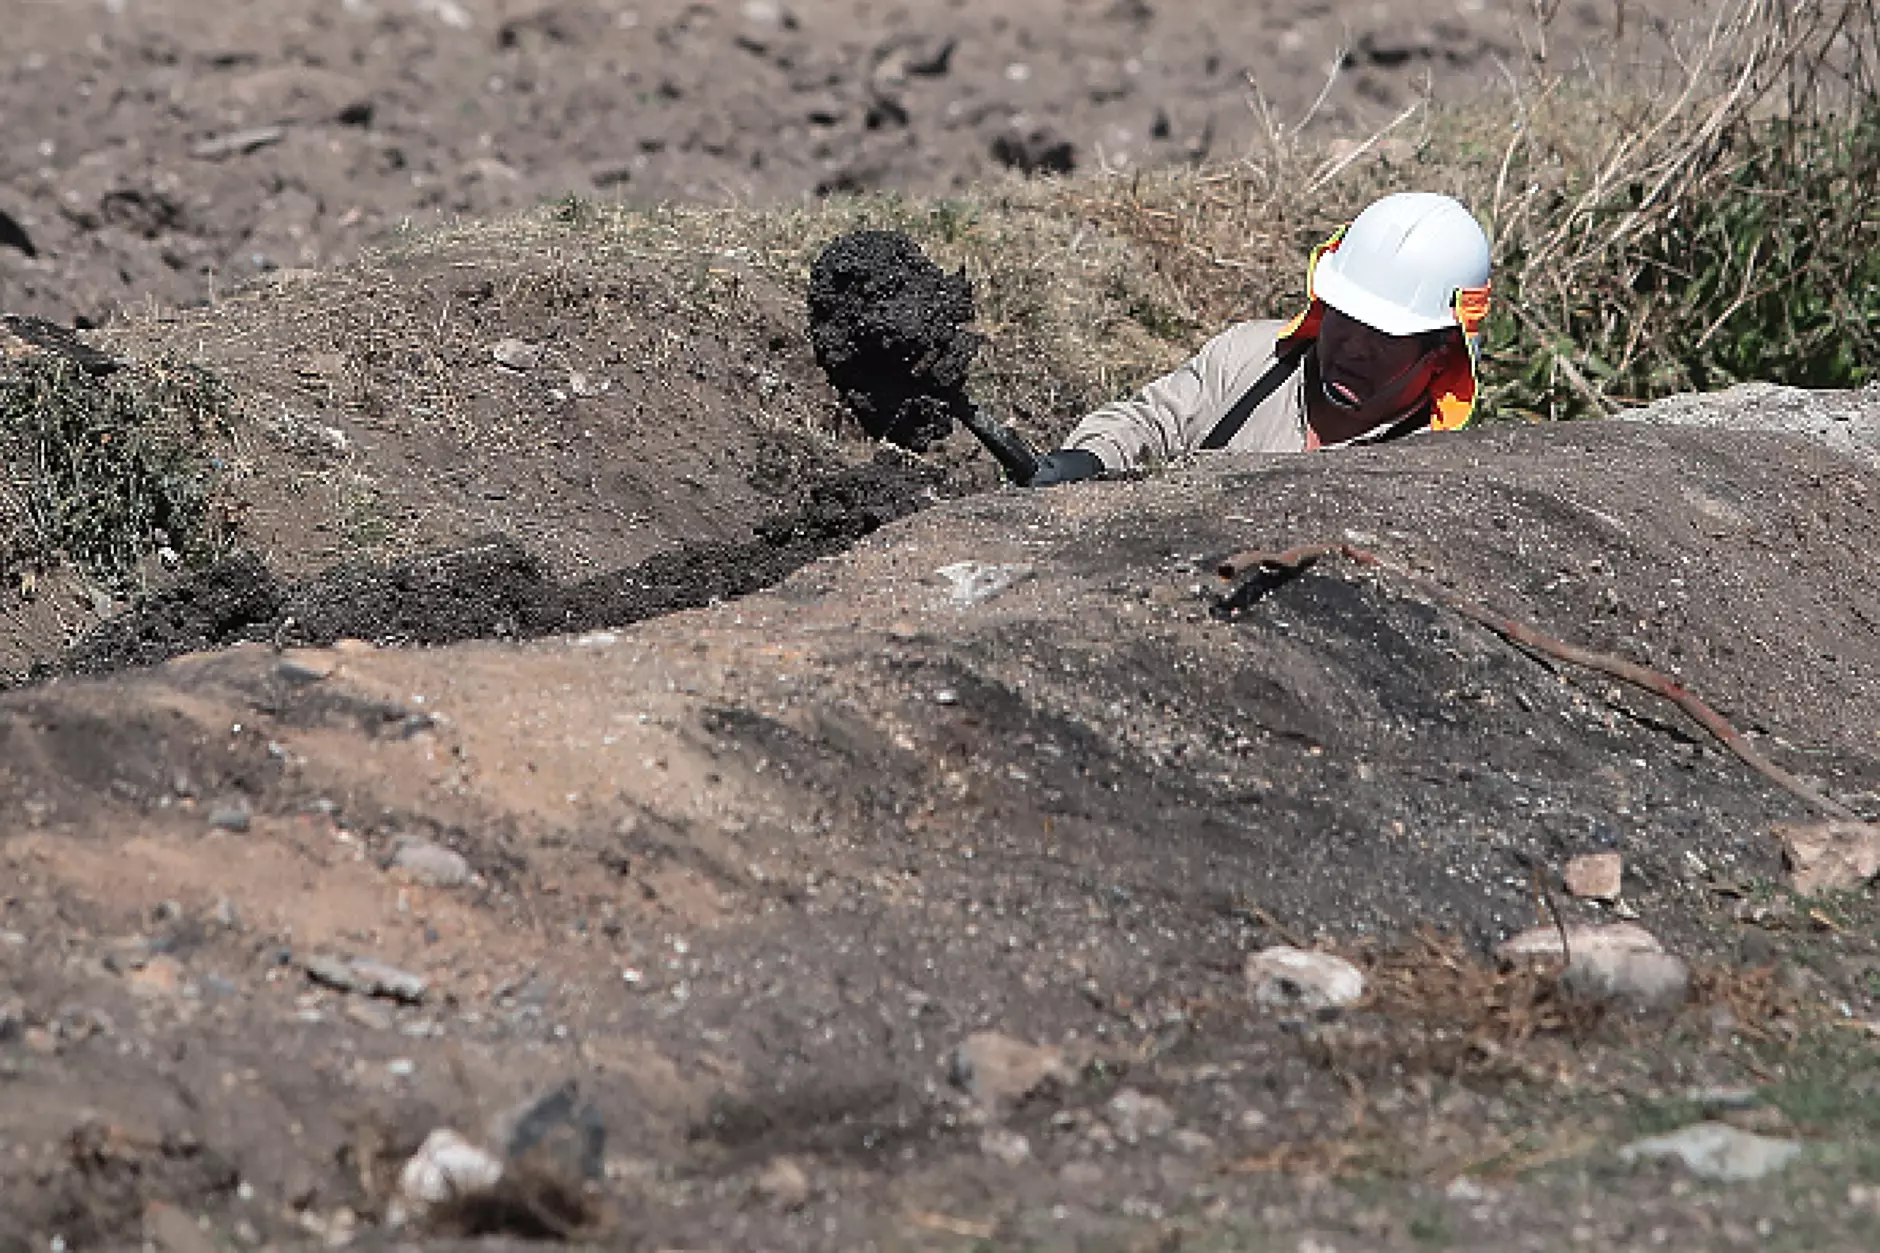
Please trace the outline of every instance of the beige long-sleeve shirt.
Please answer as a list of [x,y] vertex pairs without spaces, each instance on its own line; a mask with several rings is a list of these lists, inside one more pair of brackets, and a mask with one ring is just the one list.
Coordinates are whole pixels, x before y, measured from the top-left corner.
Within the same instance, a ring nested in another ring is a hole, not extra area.
[[[1253,321],[1237,324],[1213,339],[1184,366],[1148,384],[1134,396],[1109,403],[1087,415],[1064,441],[1063,447],[1086,449],[1098,457],[1111,472],[1161,464],[1194,450],[1275,362],[1278,336],[1286,324],[1279,321]],[[1308,447],[1305,369],[1299,367],[1259,404],[1226,447],[1231,451],[1273,453],[1305,451]]]

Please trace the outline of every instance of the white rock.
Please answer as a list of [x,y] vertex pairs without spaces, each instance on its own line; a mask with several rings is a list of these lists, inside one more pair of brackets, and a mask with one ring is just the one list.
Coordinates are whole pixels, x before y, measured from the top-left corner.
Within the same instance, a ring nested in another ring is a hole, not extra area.
[[[1643,928],[1627,922],[1600,926],[1580,926],[1566,928],[1567,969],[1562,973],[1563,984],[1578,994],[1592,999],[1622,1002],[1639,1009],[1671,1009],[1683,1003],[1689,990],[1689,969],[1683,961],[1665,952],[1657,939]],[[1496,950],[1503,960],[1514,962],[1562,956],[1562,940],[1559,928],[1541,927],[1516,935]]]
[[788,1157],[777,1157],[770,1162],[755,1180],[754,1189],[756,1195],[781,1211],[794,1211],[803,1208],[809,1201],[812,1189],[808,1175],[800,1164]]
[[1248,956],[1244,973],[1258,1005],[1281,1010],[1313,1011],[1351,1006],[1363,997],[1365,982],[1362,972],[1351,963],[1334,955],[1278,945]]
[[449,1129],[435,1129],[400,1172],[397,1196],[389,1208],[388,1221],[394,1227],[422,1218],[435,1206],[493,1188],[501,1178],[504,1166],[496,1156]]
[[1762,1136],[1718,1122],[1700,1122],[1663,1136],[1639,1140],[1620,1149],[1620,1158],[1631,1163],[1643,1158],[1675,1158],[1700,1177],[1729,1181],[1754,1180],[1785,1168],[1802,1150],[1802,1145],[1795,1141]]
[[1032,574],[1031,568],[1023,565],[1002,565],[965,561],[938,568],[935,575],[950,584],[950,599],[954,605],[964,607],[982,603],[992,599]]
[[543,347],[515,338],[506,338],[493,345],[490,356],[499,364],[518,371],[527,371],[539,365],[543,355]]

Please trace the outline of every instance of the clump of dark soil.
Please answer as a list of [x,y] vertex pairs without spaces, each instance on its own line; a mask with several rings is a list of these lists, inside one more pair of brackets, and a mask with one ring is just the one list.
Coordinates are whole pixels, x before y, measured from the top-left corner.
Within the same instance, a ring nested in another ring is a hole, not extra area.
[[963,271],[948,275],[932,262],[912,239],[896,231],[858,231],[838,238],[815,260],[808,297],[809,334],[818,363],[868,434],[919,452],[947,436],[955,419],[965,417],[972,407],[965,383],[982,338],[965,328],[974,318],[973,293]]
[[84,637],[59,663],[39,668],[34,678],[63,674],[99,674],[158,663],[170,657],[245,642],[317,645],[349,637],[401,644],[438,645],[483,638],[527,638],[627,624],[759,591],[813,560],[834,553],[937,498],[939,475],[886,454],[877,462],[824,475],[807,486],[802,503],[756,523],[754,540],[684,542],[636,564],[580,581],[563,581],[537,556],[508,536],[494,535],[473,543],[397,562],[347,562],[298,583],[282,581],[254,553],[238,553],[143,602]]

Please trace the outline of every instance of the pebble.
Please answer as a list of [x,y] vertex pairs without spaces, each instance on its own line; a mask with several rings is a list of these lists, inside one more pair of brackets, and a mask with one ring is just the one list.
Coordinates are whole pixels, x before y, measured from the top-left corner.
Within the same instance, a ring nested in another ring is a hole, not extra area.
[[1134,1088],[1125,1087],[1114,1094],[1106,1106],[1107,1119],[1117,1138],[1126,1144],[1135,1145],[1146,1139],[1160,1138],[1174,1127],[1174,1113],[1168,1104],[1159,1098],[1147,1095]]
[[1271,1009],[1312,1012],[1348,1007],[1361,999],[1366,985],[1362,972],[1351,963],[1332,954],[1303,950],[1287,946],[1274,946],[1248,956],[1244,974],[1258,1004]]
[[1620,1158],[1627,1162],[1649,1159],[1675,1158],[1700,1177],[1724,1181],[1750,1181],[1784,1169],[1803,1149],[1797,1141],[1763,1136],[1717,1122],[1700,1122],[1666,1135],[1639,1140],[1620,1149]]
[[802,1166],[790,1157],[776,1157],[769,1162],[754,1182],[754,1192],[758,1197],[779,1210],[789,1212],[802,1209],[809,1201],[811,1193],[810,1181]]
[[1173,1132],[1169,1138],[1171,1144],[1177,1151],[1192,1156],[1202,1156],[1212,1153],[1217,1145],[1213,1138],[1203,1133],[1189,1129],[1180,1129]]
[[523,371],[534,369],[542,361],[543,347],[515,338],[505,338],[494,345],[491,350],[491,356],[498,364],[514,370]]
[[216,808],[210,813],[209,822],[210,828],[239,833],[250,831],[252,818],[246,806],[230,805]]
[[453,850],[422,839],[407,838],[397,841],[390,865],[412,881],[422,885],[441,888],[459,887],[469,882],[472,874],[471,867],[465,858]]
[[996,1032],[978,1032],[966,1038],[952,1053],[949,1070],[950,1081],[982,1108],[989,1111],[1012,1106],[1050,1085],[1069,1086],[1076,1078],[1061,1049],[1036,1045]]
[[1568,892],[1578,898],[1609,902],[1618,899],[1622,892],[1623,862],[1621,854],[1613,852],[1577,856],[1570,859],[1564,868],[1563,877]]

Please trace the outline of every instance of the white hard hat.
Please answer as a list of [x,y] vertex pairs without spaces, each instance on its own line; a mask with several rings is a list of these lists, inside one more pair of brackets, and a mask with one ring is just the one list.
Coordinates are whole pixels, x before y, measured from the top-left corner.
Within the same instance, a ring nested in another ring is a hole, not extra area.
[[1313,295],[1328,306],[1373,329],[1394,336],[1405,336],[1459,325],[1456,294],[1486,288],[1490,274],[1490,244],[1478,221],[1461,203],[1447,196],[1429,193],[1397,193],[1378,200],[1361,213],[1314,268],[1311,279]]

